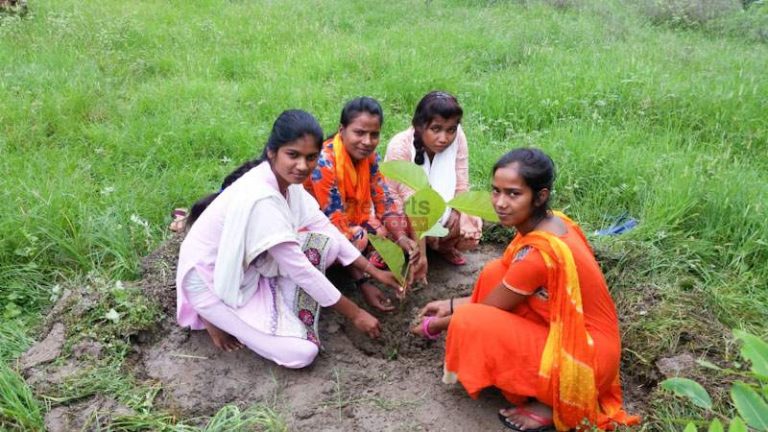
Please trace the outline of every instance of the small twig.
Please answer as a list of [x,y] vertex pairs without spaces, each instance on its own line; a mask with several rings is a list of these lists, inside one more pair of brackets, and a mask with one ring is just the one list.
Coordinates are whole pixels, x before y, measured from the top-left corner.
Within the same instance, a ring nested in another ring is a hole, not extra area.
[[187,358],[196,359],[208,360],[209,359],[208,357],[192,355],[175,353],[171,353],[170,356],[173,357]]

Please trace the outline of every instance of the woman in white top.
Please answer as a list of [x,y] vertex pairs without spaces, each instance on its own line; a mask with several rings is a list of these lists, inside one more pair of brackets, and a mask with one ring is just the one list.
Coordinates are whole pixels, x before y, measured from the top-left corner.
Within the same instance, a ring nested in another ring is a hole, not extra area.
[[[463,111],[455,97],[445,92],[433,91],[424,96],[417,106],[412,121],[412,126],[394,136],[388,145],[385,160],[401,160],[410,161],[422,167],[427,175],[431,186],[448,202],[456,195],[469,190],[468,157],[467,139],[460,125]],[[428,237],[424,243],[454,265],[462,265],[466,262],[461,252],[473,249],[478,245],[482,228],[482,220],[478,217],[469,215],[447,208],[439,222],[449,230],[449,235],[440,238]],[[388,181],[390,192],[403,204],[415,192],[406,186],[394,181]],[[426,265],[423,265],[423,274],[413,276],[418,280],[426,276]],[[423,250],[420,258],[426,260],[426,251]]]
[[321,146],[323,132],[314,117],[300,109],[282,112],[275,122],[261,158],[243,165],[225,179],[222,190],[197,202],[191,210],[189,231],[181,246],[177,277],[177,319],[180,325],[207,330],[216,346],[229,351],[244,345],[263,357],[290,368],[299,368],[312,364],[320,345],[317,328],[320,307],[332,307],[353,322],[356,328],[374,338],[380,335],[379,321],[341,294],[325,277],[324,270],[335,261],[367,273],[384,284],[401,290],[393,274],[374,268],[359,252],[328,220],[301,185],[314,168]]

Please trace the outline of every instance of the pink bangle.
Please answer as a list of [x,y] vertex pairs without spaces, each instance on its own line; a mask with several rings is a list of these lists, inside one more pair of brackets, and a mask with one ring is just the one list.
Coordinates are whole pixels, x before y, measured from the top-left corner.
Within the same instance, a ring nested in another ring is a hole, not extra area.
[[430,316],[426,318],[425,318],[422,325],[422,329],[424,334],[428,339],[432,340],[436,340],[440,337],[440,333],[434,334],[434,335],[429,332],[429,325],[435,318],[434,316]]

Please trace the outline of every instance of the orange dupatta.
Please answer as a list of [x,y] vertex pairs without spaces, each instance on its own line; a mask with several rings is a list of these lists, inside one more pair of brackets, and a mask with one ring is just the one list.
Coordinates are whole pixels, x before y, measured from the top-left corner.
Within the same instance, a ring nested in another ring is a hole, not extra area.
[[[614,423],[637,424],[640,418],[624,413],[618,372],[614,378],[610,390],[599,396],[596,385],[594,365],[595,350],[593,341],[586,329],[582,305],[581,291],[575,262],[571,251],[567,245],[555,235],[541,231],[534,231],[522,236],[517,236],[503,254],[503,263],[508,266],[519,250],[526,246],[534,247],[541,253],[548,270],[547,285],[550,292],[550,327],[539,369],[539,400],[552,400],[553,420],[557,430],[568,430],[582,426],[584,420],[603,429],[612,427]],[[586,241],[585,237],[577,225],[561,212],[554,213],[561,218]]]
[[371,157],[375,158],[375,154],[359,162],[356,167],[345,149],[339,133],[333,137],[333,148],[335,160],[335,169],[338,188],[345,208],[344,212],[351,223],[355,225],[360,225],[369,220],[371,211],[371,194],[370,175]]

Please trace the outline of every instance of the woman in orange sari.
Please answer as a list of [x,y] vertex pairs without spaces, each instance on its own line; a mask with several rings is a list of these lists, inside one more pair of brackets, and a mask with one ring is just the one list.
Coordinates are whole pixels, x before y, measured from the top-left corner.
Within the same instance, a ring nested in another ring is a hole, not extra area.
[[[324,142],[313,174],[304,182],[305,189],[316,198],[321,209],[330,220],[360,251],[369,256],[371,264],[382,269],[384,265],[379,256],[374,254],[369,239],[369,234],[387,237],[396,243],[409,258],[412,264],[412,274],[418,275],[421,268],[426,269],[426,261],[420,250],[401,207],[393,197],[379,169],[380,156],[375,152],[380,140],[380,132],[383,121],[383,110],[375,99],[368,97],[358,97],[347,102],[342,110],[338,132]],[[369,283],[365,275],[353,269],[351,275],[368,303],[380,311],[392,311],[394,307],[377,287]]]
[[568,430],[583,427],[585,422],[603,429],[612,429],[618,424],[636,424],[640,420],[623,411],[619,372],[621,346],[617,315],[604,278],[586,239],[578,226],[564,215],[550,210],[548,204],[555,174],[553,161],[538,149],[520,148],[507,153],[493,166],[493,205],[503,225],[516,228],[517,234],[501,258],[489,262],[480,273],[471,297],[432,301],[421,310],[422,320],[411,331],[429,338],[437,338],[442,331],[447,330],[444,383],[460,382],[474,399],[484,387],[498,387],[513,407],[501,410],[498,415],[506,427],[520,431]]

